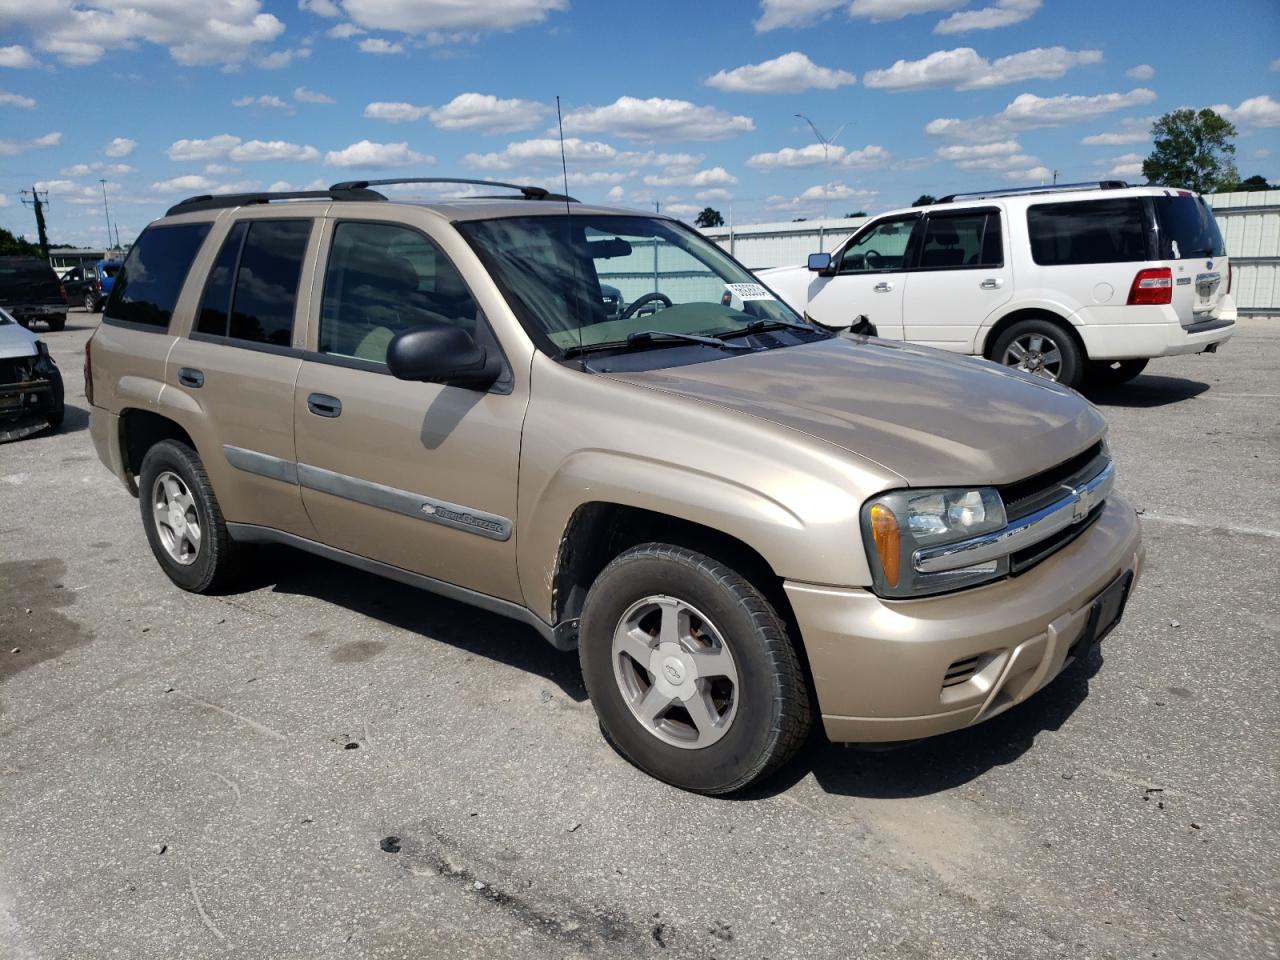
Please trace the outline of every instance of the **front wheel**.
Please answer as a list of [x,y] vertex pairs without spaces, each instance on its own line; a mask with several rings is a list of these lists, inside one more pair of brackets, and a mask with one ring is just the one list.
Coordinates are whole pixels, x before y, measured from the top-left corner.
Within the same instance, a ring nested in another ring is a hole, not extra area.
[[682,789],[708,794],[730,794],[770,775],[791,758],[808,737],[813,722],[810,695],[799,656],[777,611],[748,580],[715,559],[682,547],[650,542],[623,552],[601,573],[588,594],[580,629],[580,656],[585,684],[606,738],[631,762],[650,775]]
[[92,292],[86,292],[84,298],[83,306],[86,311],[92,313],[98,310],[96,298]]
[[1080,385],[1084,367],[1082,351],[1066,328],[1051,320],[1033,318],[1016,322],[1001,334],[993,346],[991,357],[999,363],[1074,388]]

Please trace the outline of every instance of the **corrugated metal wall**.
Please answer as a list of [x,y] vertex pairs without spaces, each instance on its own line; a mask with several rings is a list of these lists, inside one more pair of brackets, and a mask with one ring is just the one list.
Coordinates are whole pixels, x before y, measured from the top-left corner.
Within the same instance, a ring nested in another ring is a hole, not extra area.
[[1260,192],[1241,192],[1211,195],[1206,198],[1213,208],[1231,258],[1234,272],[1232,295],[1241,314],[1280,316],[1280,190]]
[[[1241,314],[1280,316],[1280,195],[1279,191],[1214,194],[1206,198],[1213,208],[1234,266],[1232,293]],[[756,224],[732,228],[723,227],[704,230],[704,234],[732,253],[741,262],[753,269],[804,263],[809,253],[832,249],[863,223],[865,219],[833,220]]]

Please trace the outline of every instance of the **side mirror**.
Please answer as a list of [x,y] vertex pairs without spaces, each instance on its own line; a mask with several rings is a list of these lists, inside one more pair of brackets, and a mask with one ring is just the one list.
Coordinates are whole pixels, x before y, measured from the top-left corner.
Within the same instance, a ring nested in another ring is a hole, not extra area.
[[399,334],[392,339],[388,347],[386,361],[391,373],[400,380],[428,381],[478,390],[486,389],[497,380],[501,372],[500,362],[461,328],[447,323],[431,322]]
[[815,253],[809,255],[807,265],[809,271],[823,273],[831,270],[832,266],[832,256],[828,253]]

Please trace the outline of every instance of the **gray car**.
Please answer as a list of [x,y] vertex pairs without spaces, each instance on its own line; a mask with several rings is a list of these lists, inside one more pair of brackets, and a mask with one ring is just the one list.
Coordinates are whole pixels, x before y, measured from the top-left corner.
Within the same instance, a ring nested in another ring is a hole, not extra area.
[[0,307],[0,442],[15,440],[61,425],[64,415],[64,392],[61,374],[44,343],[18,323],[12,315]]

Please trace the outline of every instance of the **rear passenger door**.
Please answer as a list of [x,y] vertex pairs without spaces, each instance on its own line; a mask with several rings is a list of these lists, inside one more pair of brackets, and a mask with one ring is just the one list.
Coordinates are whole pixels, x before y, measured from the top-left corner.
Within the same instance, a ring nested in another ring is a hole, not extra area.
[[1013,272],[1005,252],[1004,218],[996,207],[930,213],[925,220],[917,263],[909,279],[904,304],[905,339],[956,352],[971,353],[977,333],[989,315],[1013,296]]
[[184,404],[196,408],[207,439],[201,452],[227,521],[270,527],[303,536],[314,535],[296,483],[292,409],[294,385],[301,365],[303,324],[295,324],[295,315],[306,314],[298,295],[311,275],[313,219],[277,217],[242,218],[227,226],[205,284],[189,337],[177,339],[166,368],[166,387],[185,395]]
[[457,323],[493,353],[501,351],[466,282],[442,246],[449,240],[400,223],[359,220],[330,221],[313,352],[308,353],[299,373],[294,404],[299,479],[303,501],[322,542],[360,556],[507,600],[521,600],[515,565],[514,527],[520,440],[528,394],[514,389],[510,369],[487,391],[396,379],[384,361],[392,337],[429,321]]

